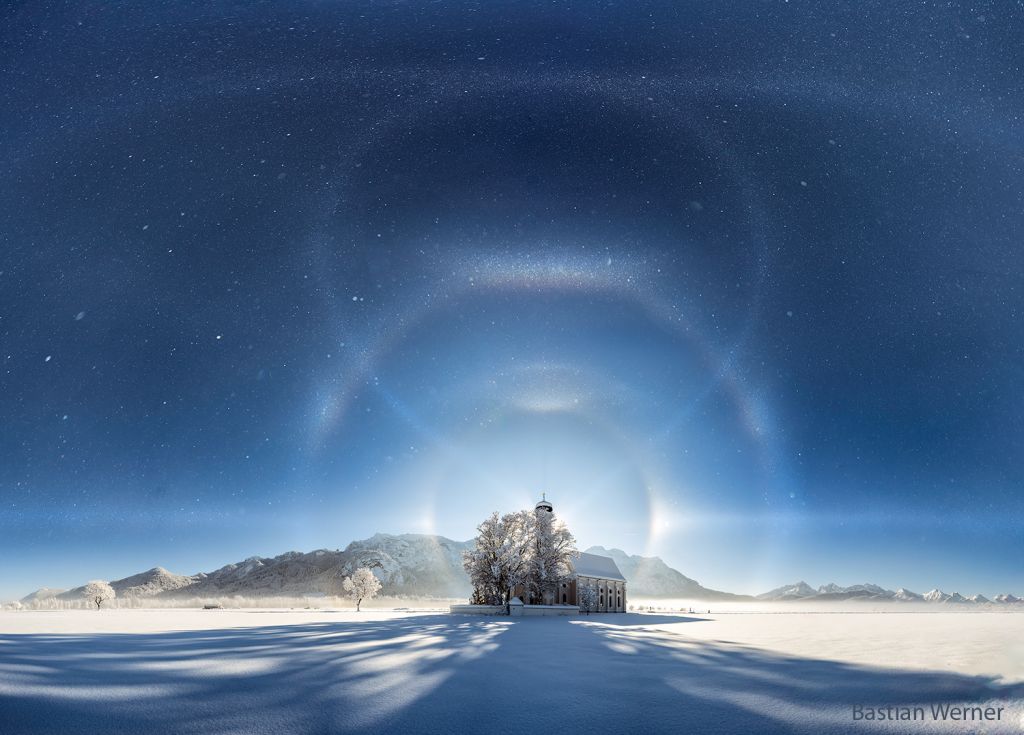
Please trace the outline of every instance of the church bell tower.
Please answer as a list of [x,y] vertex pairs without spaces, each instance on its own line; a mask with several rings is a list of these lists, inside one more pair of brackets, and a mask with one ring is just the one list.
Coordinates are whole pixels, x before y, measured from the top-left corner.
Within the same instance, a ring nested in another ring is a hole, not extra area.
[[551,503],[546,500],[546,493],[542,493],[542,499],[537,503],[535,507],[535,511],[539,511],[543,510],[552,513],[553,511],[553,507]]

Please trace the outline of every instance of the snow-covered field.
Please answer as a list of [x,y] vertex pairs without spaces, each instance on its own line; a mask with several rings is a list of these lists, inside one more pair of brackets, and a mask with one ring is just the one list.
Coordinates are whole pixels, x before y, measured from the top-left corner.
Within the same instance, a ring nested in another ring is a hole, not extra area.
[[[433,613],[217,610],[112,610],[0,613],[0,733],[521,733],[549,732],[670,733],[1024,732],[1024,613],[718,613],[710,615],[631,614],[519,619],[483,618]],[[854,721],[854,708],[921,707],[925,719],[900,723]],[[1001,719],[984,722],[934,720],[932,708],[951,704],[987,707]]]

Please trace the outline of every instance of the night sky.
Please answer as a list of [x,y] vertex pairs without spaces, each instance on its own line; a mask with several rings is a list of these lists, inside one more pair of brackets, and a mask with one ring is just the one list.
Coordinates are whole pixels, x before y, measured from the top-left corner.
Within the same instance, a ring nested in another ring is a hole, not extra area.
[[797,580],[1024,594],[1024,12],[1008,3],[933,3],[683,2],[524,2],[4,3],[0,23],[0,598],[163,566],[180,573],[206,571],[249,556],[340,546],[378,532],[432,532],[466,540],[487,512],[530,506],[545,490],[580,542],[657,555],[709,587],[752,593]]

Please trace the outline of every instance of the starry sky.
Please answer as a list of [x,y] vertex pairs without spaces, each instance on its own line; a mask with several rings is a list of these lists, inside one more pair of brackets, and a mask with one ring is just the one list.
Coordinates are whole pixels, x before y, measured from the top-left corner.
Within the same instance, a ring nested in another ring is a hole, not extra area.
[[466,540],[486,513],[530,506],[544,490],[581,542],[656,555],[708,587],[752,593],[797,580],[1024,594],[1024,175],[1024,17],[1010,4],[747,2],[219,2],[129,3],[4,3],[0,32],[0,598],[163,566],[180,573],[204,572],[249,556],[340,546],[378,531],[435,533]]

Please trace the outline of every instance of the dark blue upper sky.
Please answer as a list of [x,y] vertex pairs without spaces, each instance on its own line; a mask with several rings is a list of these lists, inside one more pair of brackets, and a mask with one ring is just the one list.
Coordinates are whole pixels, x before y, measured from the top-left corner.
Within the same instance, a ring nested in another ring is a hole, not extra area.
[[0,598],[161,565],[188,574],[254,555],[338,545],[377,532],[421,531],[467,539],[486,512],[526,506],[545,489],[581,542],[655,554],[712,587],[753,593],[795,579],[1024,594],[1024,255],[1020,235],[1024,221],[1024,27],[1021,10],[1004,3],[950,4],[684,3],[630,3],[7,3],[0,14]]

